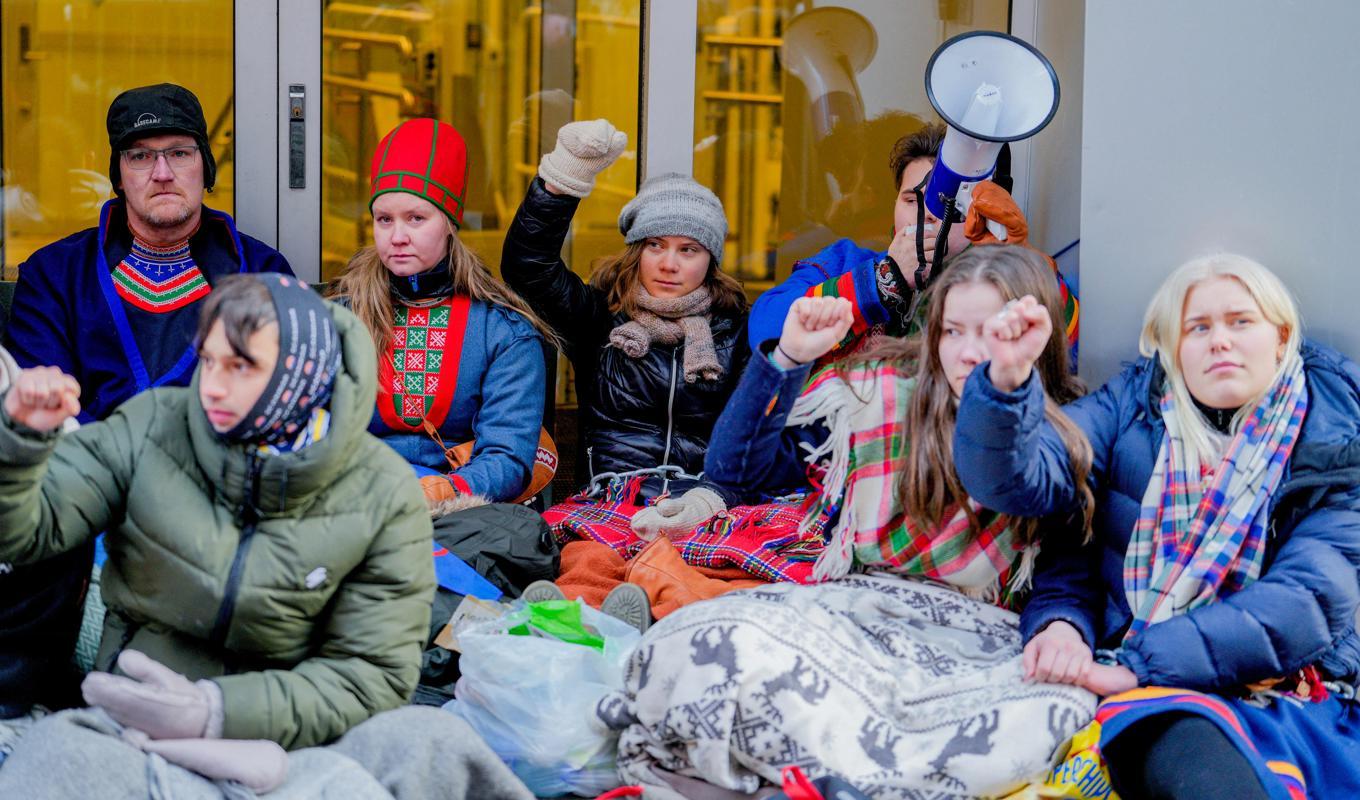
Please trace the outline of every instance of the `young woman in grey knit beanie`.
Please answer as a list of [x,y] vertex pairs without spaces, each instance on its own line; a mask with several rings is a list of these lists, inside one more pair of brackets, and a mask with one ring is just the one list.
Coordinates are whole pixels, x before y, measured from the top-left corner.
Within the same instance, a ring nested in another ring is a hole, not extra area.
[[566,342],[566,353],[574,364],[581,409],[582,473],[588,473],[593,488],[603,487],[611,476],[651,469],[643,481],[639,502],[665,492],[677,498],[633,528],[650,539],[662,531],[685,530],[725,508],[724,498],[698,478],[713,428],[750,355],[744,332],[748,305],[741,283],[721,271],[727,224],[722,204],[712,191],[687,176],[671,173],[648,178],[618,216],[625,249],[597,263],[588,283],[569,270],[560,255],[576,206],[590,193],[596,178],[624,152],[628,139],[605,120],[570,123],[559,130],[556,148],[542,158],[539,170],[506,236],[501,275]]

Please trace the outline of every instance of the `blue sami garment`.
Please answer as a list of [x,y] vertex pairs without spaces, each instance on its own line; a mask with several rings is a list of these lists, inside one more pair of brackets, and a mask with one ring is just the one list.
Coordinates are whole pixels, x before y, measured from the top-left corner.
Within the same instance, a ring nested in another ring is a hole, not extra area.
[[[763,342],[781,335],[786,316],[795,301],[803,296],[834,296],[851,301],[854,317],[848,336],[831,353],[819,359],[819,364],[843,354],[843,348],[854,348],[872,328],[883,326],[888,334],[896,336],[908,335],[916,326],[924,324],[925,307],[918,308],[910,324],[900,318],[917,295],[903,287],[902,303],[908,304],[895,313],[885,302],[879,285],[880,275],[879,264],[888,254],[858,246],[851,239],[841,239],[810,257],[795,262],[791,275],[783,282],[762,294],[753,305],[748,324],[749,341],[753,349]],[[1064,311],[1070,323],[1078,313],[1077,299],[1061,273],[1055,271],[1060,300],[1066,307]],[[1078,331],[1076,325],[1069,325],[1068,334],[1074,370],[1076,363]],[[915,269],[910,264],[902,269]]]
[[[534,463],[544,413],[546,372],[542,337],[524,317],[504,308],[457,295],[427,308],[398,307],[393,341],[380,359],[379,396],[369,429],[414,466],[448,474],[459,492],[482,495],[494,501],[512,500],[526,488]],[[472,457],[452,474],[439,444],[422,428],[421,419],[429,419],[448,447],[475,440]]]
[[878,298],[874,267],[887,254],[858,246],[851,239],[841,239],[808,258],[795,262],[790,276],[779,284],[763,293],[753,304],[748,323],[748,338],[752,351],[768,340],[780,338],[786,316],[793,303],[815,286],[853,271],[858,315],[871,325],[888,322],[889,312]]
[[[75,377],[82,387],[80,421],[85,422],[104,418],[129,397],[155,385],[187,386],[197,360],[192,341],[201,301],[144,320],[161,332],[159,337],[138,337],[136,325],[143,313],[118,296],[112,270],[130,250],[131,238],[122,201],[114,199],[103,206],[98,227],[85,230],[37,250],[21,267],[11,315],[5,330],[5,344],[21,367],[54,366]],[[239,272],[293,272],[281,253],[238,231],[229,215],[204,207],[200,228],[190,240],[193,259],[210,285],[222,276]]]

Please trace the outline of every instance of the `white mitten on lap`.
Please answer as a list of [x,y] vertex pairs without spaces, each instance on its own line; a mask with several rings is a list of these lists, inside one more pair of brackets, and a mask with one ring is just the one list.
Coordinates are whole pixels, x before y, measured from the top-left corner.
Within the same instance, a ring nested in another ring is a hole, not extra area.
[[[127,677],[98,672],[88,674],[80,686],[85,702],[103,709],[120,724],[143,732],[153,739],[187,739],[221,734],[221,698],[213,686],[205,686],[206,682],[195,683],[138,651],[126,650],[119,655],[117,666]],[[210,722],[216,722],[217,731],[212,731]]]
[[631,521],[631,526],[635,534],[643,540],[652,541],[663,533],[669,538],[683,535],[727,509],[725,503],[717,493],[705,487],[696,487],[686,492],[678,498],[661,500],[654,505],[636,512]]
[[592,191],[597,175],[609,167],[627,147],[627,134],[616,130],[606,119],[571,122],[559,129],[555,149],[541,158],[538,173],[543,180],[569,195],[584,199]]

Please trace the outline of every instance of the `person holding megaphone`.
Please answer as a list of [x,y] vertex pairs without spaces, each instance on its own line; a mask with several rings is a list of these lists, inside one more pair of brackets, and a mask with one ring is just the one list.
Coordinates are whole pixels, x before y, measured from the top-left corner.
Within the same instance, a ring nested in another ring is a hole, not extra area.
[[[944,125],[931,125],[898,140],[889,159],[898,189],[893,211],[893,238],[886,252],[865,248],[850,239],[841,239],[811,257],[795,262],[790,278],[758,297],[752,309],[747,332],[753,349],[768,340],[778,338],[789,308],[799,297],[839,296],[850,300],[855,319],[845,340],[825,357],[833,358],[854,350],[872,331],[900,337],[920,330],[920,314],[911,312],[916,299],[932,277],[935,252],[942,251],[945,266],[975,243],[998,242],[987,221],[1000,221],[1005,227],[1007,243],[1028,246],[1028,222],[1007,192],[989,180],[973,186],[973,201],[965,222],[944,232],[941,220],[924,203],[923,194],[946,134]],[[1069,344],[1076,345],[1077,298],[1050,259],[1063,301]]]
[[[949,39],[934,53],[926,71],[926,94],[947,125],[932,125],[898,140],[890,158],[898,193],[893,212],[893,239],[886,252],[876,252],[844,238],[809,258],[795,262],[790,278],[761,296],[754,305],[747,330],[752,348],[777,337],[789,309],[799,297],[836,296],[851,300],[856,319],[844,341],[824,358],[836,358],[854,350],[873,331],[901,337],[921,330],[922,292],[954,258],[972,244],[998,242],[1028,246],[1028,222],[1008,193],[1010,181],[997,166],[1005,143],[1029,138],[1047,125],[1058,107],[1058,81],[1050,64],[1037,50],[1016,38],[981,30]],[[1075,296],[1050,258],[1063,300],[1067,337],[1075,352],[1078,308]]]

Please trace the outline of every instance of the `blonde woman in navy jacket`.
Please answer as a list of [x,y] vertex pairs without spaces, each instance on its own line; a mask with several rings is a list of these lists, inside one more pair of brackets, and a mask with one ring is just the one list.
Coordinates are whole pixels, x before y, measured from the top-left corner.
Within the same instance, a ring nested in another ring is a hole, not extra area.
[[[1142,357],[1096,392],[1064,408],[1092,440],[1096,539],[1045,546],[1022,623],[1028,672],[1037,680],[1083,685],[1105,697],[1101,742],[1116,789],[1123,797],[1268,798],[1360,796],[1360,727],[1352,688],[1360,661],[1355,619],[1360,597],[1360,368],[1346,357],[1302,338],[1296,305],[1277,276],[1241,256],[1219,255],[1191,261],[1168,278],[1148,307],[1141,342]],[[953,447],[958,471],[969,494],[992,509],[1033,516],[1073,510],[1079,497],[1059,441],[1041,413],[1043,390],[1029,367],[1052,325],[1044,309],[1026,298],[989,323],[991,362],[974,371],[961,398]],[[1173,507],[1178,495],[1193,518]]]

